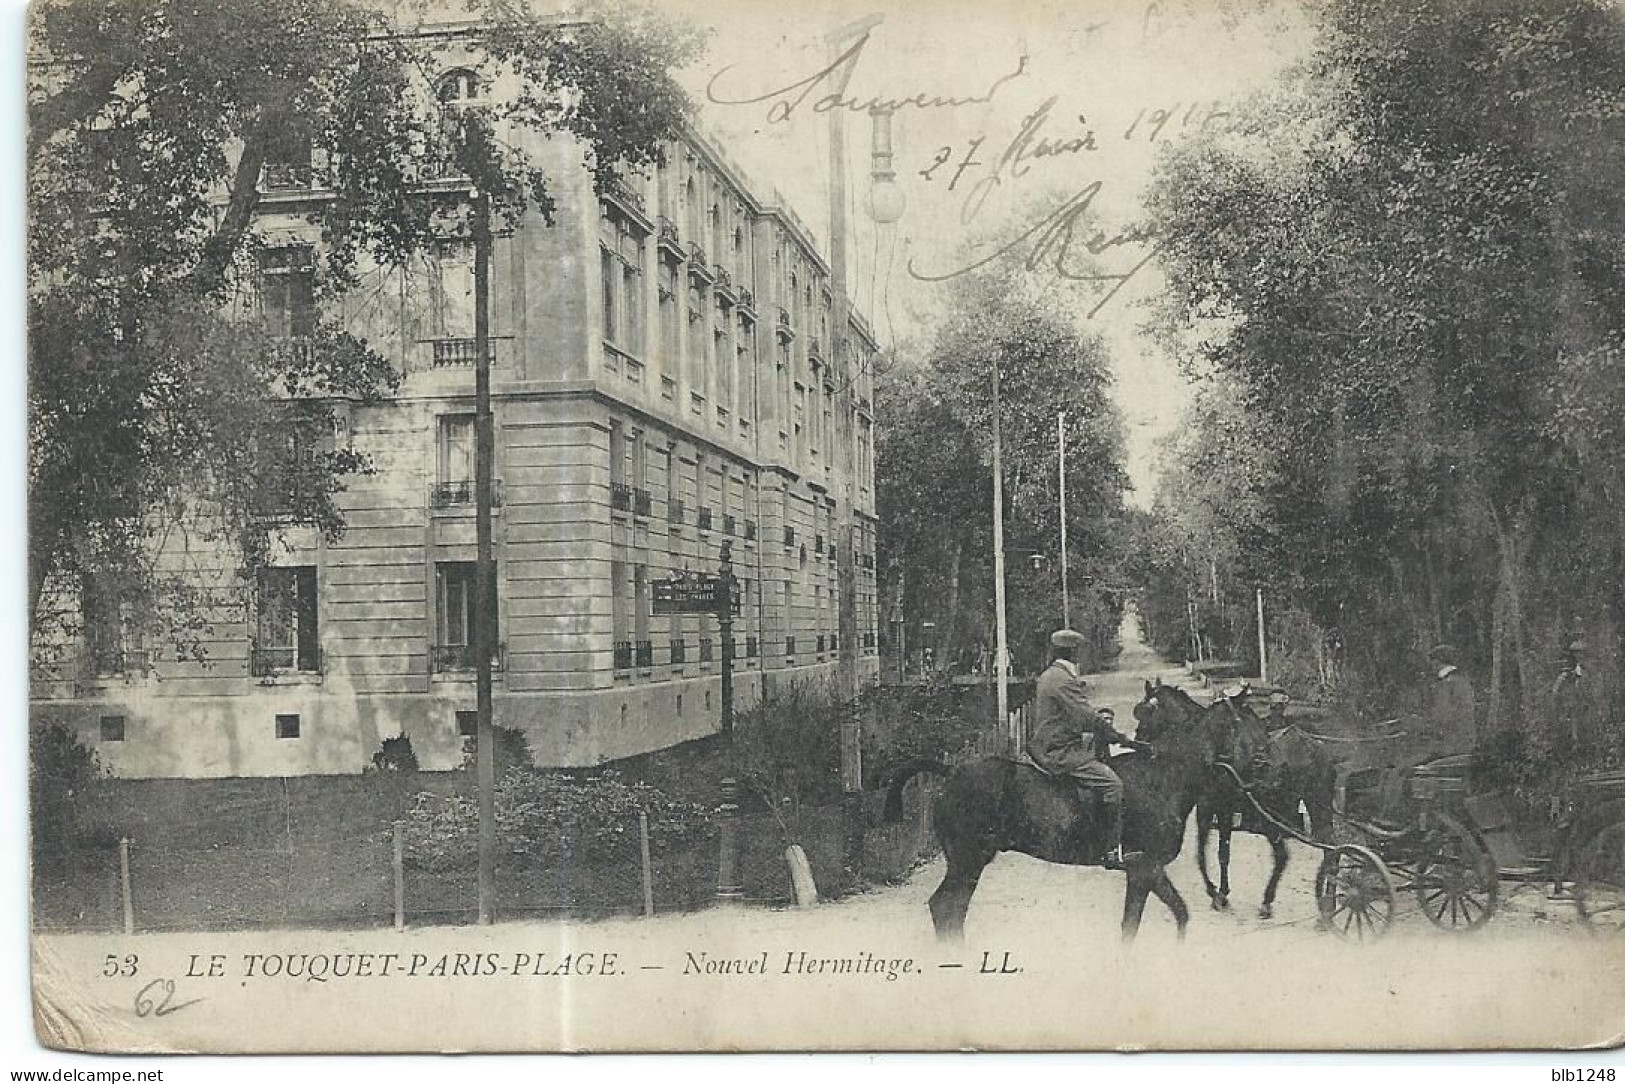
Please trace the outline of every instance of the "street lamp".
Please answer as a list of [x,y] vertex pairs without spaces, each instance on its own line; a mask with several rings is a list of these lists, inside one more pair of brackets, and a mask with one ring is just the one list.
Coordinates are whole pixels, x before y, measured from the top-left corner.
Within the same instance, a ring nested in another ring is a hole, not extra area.
[[886,225],[898,222],[906,207],[906,198],[902,190],[895,182],[895,172],[892,166],[892,110],[887,109],[872,113],[871,176],[872,185],[869,195],[869,215],[877,224]]

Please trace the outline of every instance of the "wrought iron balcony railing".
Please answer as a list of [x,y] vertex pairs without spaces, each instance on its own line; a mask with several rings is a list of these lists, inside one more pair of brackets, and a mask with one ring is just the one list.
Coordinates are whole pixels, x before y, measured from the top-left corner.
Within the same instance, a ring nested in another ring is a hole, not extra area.
[[320,648],[308,649],[302,653],[295,645],[264,646],[252,644],[249,658],[250,676],[265,677],[283,673],[322,673]]
[[633,503],[633,488],[625,483],[611,482],[611,504],[613,509],[619,511],[630,511]]
[[700,530],[708,531],[712,529],[713,519],[713,510],[707,506],[702,506],[697,511],[697,525]]
[[733,536],[736,532],[736,521],[733,515],[724,513],[723,518],[723,533],[729,536]]
[[636,665],[640,668],[649,668],[653,666],[653,646],[650,640],[639,640],[635,644]]
[[[430,646],[430,665],[432,673],[457,673],[470,672],[476,669],[476,654],[473,644],[449,644]],[[504,658],[504,645],[498,644],[492,654],[492,670],[503,670]]]
[[714,661],[714,641],[708,637],[702,637],[699,641],[699,662],[706,663]]
[[615,670],[629,670],[633,667],[634,649],[633,641],[616,641],[613,646],[613,665]]
[[[474,479],[457,480],[436,482],[430,485],[430,505],[434,508],[443,508],[476,504],[477,498],[477,485]],[[502,480],[493,478],[492,483],[492,504],[499,507],[502,503]]]
[[646,490],[634,488],[633,493],[633,510],[635,515],[646,517],[651,514],[652,500],[650,493]]
[[671,639],[669,647],[669,653],[670,665],[676,666],[686,664],[686,642],[681,639]]
[[685,512],[684,502],[680,498],[667,501],[667,519],[670,524],[680,525],[684,522]]
[[756,522],[751,519],[745,519],[743,525],[743,536],[747,541],[756,539],[757,533]]

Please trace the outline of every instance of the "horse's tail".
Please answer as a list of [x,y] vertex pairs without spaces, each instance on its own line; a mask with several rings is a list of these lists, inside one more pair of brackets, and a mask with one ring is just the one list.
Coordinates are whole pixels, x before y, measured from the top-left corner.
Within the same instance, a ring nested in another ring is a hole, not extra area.
[[903,814],[903,791],[908,782],[917,775],[924,773],[947,775],[951,770],[950,766],[936,759],[927,757],[916,757],[902,763],[892,770],[887,787],[887,796],[882,815],[884,823],[899,823]]

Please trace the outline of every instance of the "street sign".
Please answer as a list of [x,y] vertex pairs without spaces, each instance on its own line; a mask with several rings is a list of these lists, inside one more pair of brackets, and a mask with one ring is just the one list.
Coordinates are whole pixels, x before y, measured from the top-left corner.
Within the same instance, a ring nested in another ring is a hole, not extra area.
[[[675,578],[652,581],[652,616],[695,614],[719,614],[724,593],[720,577],[712,575],[689,574]],[[736,588],[732,593],[732,614],[740,613],[739,593]]]

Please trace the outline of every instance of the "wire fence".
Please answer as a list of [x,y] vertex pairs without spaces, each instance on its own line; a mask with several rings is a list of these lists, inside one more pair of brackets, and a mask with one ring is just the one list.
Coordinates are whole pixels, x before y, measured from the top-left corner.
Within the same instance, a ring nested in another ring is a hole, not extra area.
[[[393,823],[403,799],[376,784],[275,781],[221,787],[206,807],[180,786],[133,788],[142,798],[112,811],[121,834],[102,834],[97,842],[36,856],[33,883],[34,926],[38,930],[95,932],[313,927],[332,928],[471,923],[477,915],[477,871],[473,868],[420,868]],[[506,854],[495,873],[495,908],[499,918],[602,917],[695,910],[711,904],[717,890],[719,843],[715,825],[679,846],[649,849],[646,823],[641,820],[628,831],[642,846],[595,853],[564,848],[566,856],[542,863]],[[881,793],[862,795],[863,836],[855,864],[848,853],[848,812],[837,805],[798,809],[789,830],[773,813],[751,813],[738,818],[739,862],[746,899],[767,905],[786,905],[795,897],[785,849],[793,842],[804,849],[822,896],[839,896],[867,881],[895,881],[932,851],[929,806],[934,783],[922,779],[905,789],[904,818],[897,824],[880,823]]]

